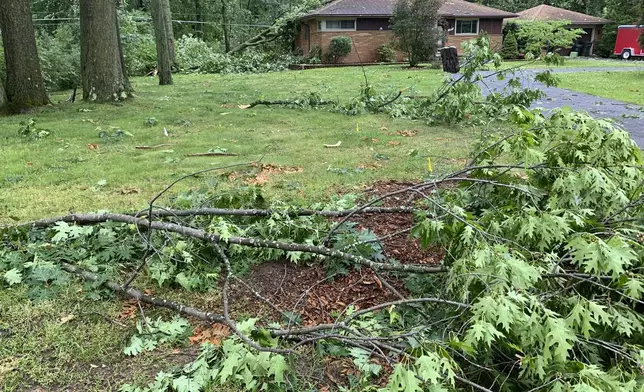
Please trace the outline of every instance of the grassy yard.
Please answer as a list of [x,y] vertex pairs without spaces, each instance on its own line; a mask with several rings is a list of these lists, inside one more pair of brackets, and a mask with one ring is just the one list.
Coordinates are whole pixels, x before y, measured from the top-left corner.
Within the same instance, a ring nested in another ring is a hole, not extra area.
[[644,70],[642,71],[627,72],[611,71],[601,71],[589,73],[582,72],[578,73],[569,73],[562,75],[560,87],[583,92],[606,98],[613,99],[636,104],[644,106]]
[[[644,61],[626,61],[610,59],[578,58],[565,58],[564,63],[560,68],[625,68],[623,67],[632,68],[640,68],[644,71]],[[534,62],[532,61],[507,61],[503,63],[503,68],[509,68],[521,65],[525,65],[525,68],[536,69],[542,69],[550,67],[541,61]]]
[[[0,161],[4,170],[0,174],[0,223],[66,213],[99,210],[127,211],[142,208],[148,199],[180,175],[222,164],[252,161],[266,153],[264,163],[302,168],[296,172],[271,174],[265,186],[269,194],[284,200],[319,200],[338,192],[355,190],[379,179],[420,179],[426,174],[427,156],[431,157],[435,171],[446,172],[462,165],[478,129],[453,127],[430,127],[421,122],[391,119],[383,115],[347,116],[324,109],[310,110],[259,107],[244,110],[238,107],[258,99],[284,99],[317,92],[324,98],[346,102],[358,94],[364,79],[362,68],[338,68],[256,75],[230,75],[177,76],[173,87],[159,87],[153,78],[135,78],[136,100],[116,105],[100,105],[60,103],[36,113],[0,119]],[[121,319],[125,304],[120,300],[95,302],[78,295],[83,286],[75,284],[56,299],[37,304],[29,303],[22,288],[0,291],[0,391],[115,391],[124,382],[150,381],[156,372],[194,360],[195,348],[163,349],[129,358],[122,351],[137,319]],[[408,70],[398,66],[377,66],[364,68],[370,83],[383,93],[409,87],[415,95],[426,95],[438,87],[444,77],[441,72],[428,69]],[[157,293],[208,309],[217,299],[216,294]],[[20,122],[34,119],[36,128],[50,130],[51,136],[36,140],[19,136]],[[185,157],[219,147],[240,155],[236,157]],[[183,183],[178,189],[190,188],[214,179],[227,182],[228,178],[214,174]],[[152,318],[171,313],[149,308],[145,314]],[[115,134],[117,128],[133,136],[99,137],[99,133]],[[171,144],[155,150],[137,150],[136,146]],[[65,101],[68,93],[53,95],[53,102]],[[324,148],[324,145],[343,141],[339,148]],[[6,329],[12,332],[10,339],[5,336]],[[164,127],[171,137],[164,136]]]
[[[418,179],[425,175],[426,157],[430,155],[437,171],[445,171],[461,165],[476,131],[469,129],[429,127],[419,121],[393,120],[383,115],[348,116],[323,109],[305,110],[260,106],[244,111],[237,106],[259,99],[283,99],[317,92],[324,98],[346,102],[358,94],[365,77],[361,68],[342,68],[277,73],[260,75],[213,75],[177,76],[173,87],[158,87],[154,78],[135,78],[136,100],[116,105],[96,105],[81,103],[65,103],[68,94],[55,95],[52,100],[60,103],[36,113],[0,119],[1,138],[0,157],[3,167],[0,177],[0,222],[29,219],[74,211],[92,211],[102,209],[120,211],[141,208],[150,197],[180,175],[224,164],[256,160],[266,153],[265,163],[304,168],[301,172],[271,177],[266,185],[269,191],[286,198],[306,194],[307,199],[315,199],[385,178]],[[414,94],[427,95],[444,79],[441,72],[429,69],[407,70],[398,66],[364,68],[370,83],[383,93],[409,87]],[[50,130],[51,136],[36,140],[19,136],[20,123],[33,118],[36,128]],[[206,152],[219,147],[240,155],[236,157],[186,157],[186,154]],[[135,146],[171,144],[155,150],[136,150]],[[112,136],[119,129],[133,136],[99,137],[100,131]],[[403,137],[395,132],[403,130],[417,130],[416,137]],[[323,144],[333,144],[342,141],[340,148],[324,149]],[[414,148],[420,152],[413,158],[408,155]],[[206,180],[202,178],[184,186],[192,186]],[[171,137],[163,136],[165,127]]]
[[[0,223],[67,213],[100,210],[127,211],[142,208],[150,197],[181,175],[218,165],[256,160],[266,153],[263,163],[302,168],[293,174],[279,173],[269,176],[265,187],[268,193],[284,200],[320,200],[339,191],[351,191],[381,179],[419,179],[426,175],[427,157],[431,157],[435,170],[444,172],[462,166],[477,129],[452,127],[430,127],[421,122],[391,119],[383,115],[347,116],[324,109],[304,110],[262,106],[251,109],[238,108],[257,99],[283,99],[318,92],[322,97],[346,102],[358,94],[364,79],[362,68],[344,68],[243,76],[177,76],[173,87],[159,87],[153,78],[133,78],[137,98],[118,105],[65,104],[68,93],[55,94],[51,100],[57,104],[34,113],[0,119],[0,160],[3,168],[0,178]],[[0,391],[116,391],[122,383],[150,382],[156,373],[193,360],[196,348],[164,349],[130,358],[122,353],[137,318],[121,320],[124,304],[121,300],[95,302],[82,297],[82,286],[76,283],[55,299],[37,304],[29,303],[23,289],[0,290]],[[407,70],[399,66],[365,68],[370,83],[383,92],[410,87],[413,94],[427,95],[443,81],[442,73],[431,69]],[[187,294],[173,291],[166,296],[209,309],[217,294]],[[20,123],[32,118],[36,129],[48,129],[51,135],[38,140],[19,135]],[[240,155],[235,157],[185,157],[219,147]],[[215,180],[227,182],[228,178],[214,174],[183,183],[177,191]],[[154,318],[171,313],[149,308],[145,315]],[[171,144],[155,150],[138,150],[136,146]],[[115,135],[118,128],[132,136],[99,136],[99,132]],[[342,141],[340,148],[325,148],[324,145]],[[153,285],[139,282],[143,288]],[[164,136],[164,127],[171,137]]]

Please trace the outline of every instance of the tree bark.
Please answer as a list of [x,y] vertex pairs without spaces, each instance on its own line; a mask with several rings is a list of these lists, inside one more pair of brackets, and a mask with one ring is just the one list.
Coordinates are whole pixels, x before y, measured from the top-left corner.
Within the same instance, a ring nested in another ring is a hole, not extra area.
[[[194,29],[196,32],[203,33],[203,24],[200,22],[203,22],[203,10],[202,1],[200,0],[194,0],[195,10],[195,21],[200,23],[195,23]],[[203,38],[201,35],[199,36]]]
[[451,46],[451,47],[440,48],[440,53],[444,72],[455,73],[459,72],[460,68],[457,51],[456,47]]
[[130,97],[132,90],[125,70],[119,32],[116,8],[116,3],[112,0],[80,0],[81,49],[81,72],[83,92],[83,100],[93,102],[104,102],[124,100]]
[[157,56],[157,64],[159,80],[159,85],[173,85],[172,74],[172,66],[174,63],[174,35],[172,27],[172,20],[169,0],[152,0],[151,5],[151,11],[155,32]]
[[50,103],[44,84],[37,48],[34,28],[31,13],[29,0],[0,0],[0,23],[2,27],[2,37],[4,44],[4,51],[6,66],[6,96],[11,112],[21,112],[32,107],[44,106]]
[[226,0],[221,0],[221,13],[223,32],[225,49],[225,53],[230,51],[230,39],[229,35],[230,29],[228,15]]

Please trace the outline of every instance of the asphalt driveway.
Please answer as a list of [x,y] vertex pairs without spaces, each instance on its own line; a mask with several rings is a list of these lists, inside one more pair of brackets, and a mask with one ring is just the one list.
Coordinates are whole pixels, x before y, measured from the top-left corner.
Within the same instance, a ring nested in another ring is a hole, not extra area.
[[[522,70],[517,73],[524,87],[539,88],[547,94],[545,98],[535,103],[532,107],[540,107],[550,109],[568,106],[574,109],[587,111],[592,116],[598,118],[612,118],[625,129],[631,133],[632,137],[640,147],[644,149],[644,107],[629,103],[609,99],[580,92],[546,86],[534,80],[534,75],[544,70],[534,70]],[[622,68],[617,67],[613,68],[570,68],[554,69],[553,72],[564,74],[574,72],[589,72],[589,78],[592,78],[592,72],[605,71],[613,71],[626,72],[644,69],[644,67]],[[493,76],[481,83],[484,94],[490,91],[497,91],[506,87],[506,81],[499,81]],[[644,88],[644,79],[641,86]],[[566,75],[560,75],[563,79]]]

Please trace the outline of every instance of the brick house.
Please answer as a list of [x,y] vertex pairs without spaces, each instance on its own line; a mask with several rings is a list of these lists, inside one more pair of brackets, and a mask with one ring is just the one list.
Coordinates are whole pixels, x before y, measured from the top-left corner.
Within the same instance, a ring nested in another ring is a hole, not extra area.
[[[332,37],[346,35],[352,38],[354,45],[352,52],[338,61],[342,63],[370,63],[377,62],[377,46],[393,42],[393,35],[391,21],[396,0],[334,0],[301,18],[301,30],[295,45],[300,48],[304,54],[308,54],[317,44],[325,54]],[[456,46],[460,54],[461,42],[474,38],[481,32],[486,31],[490,38],[492,47],[500,49],[503,37],[502,31],[504,18],[515,18],[515,14],[462,0],[445,0],[439,11],[439,16],[449,22],[447,45]],[[399,60],[404,60],[403,54],[399,53]]]
[[[585,33],[574,44],[577,46],[586,44],[589,49],[585,52],[579,53],[590,56],[595,45],[601,38],[603,25],[611,23],[610,20],[564,9],[543,4],[520,12],[518,12],[518,20],[529,21],[566,21],[570,22],[569,27],[575,29],[582,29]],[[572,52],[572,48],[564,49],[557,51],[562,55],[568,55]]]

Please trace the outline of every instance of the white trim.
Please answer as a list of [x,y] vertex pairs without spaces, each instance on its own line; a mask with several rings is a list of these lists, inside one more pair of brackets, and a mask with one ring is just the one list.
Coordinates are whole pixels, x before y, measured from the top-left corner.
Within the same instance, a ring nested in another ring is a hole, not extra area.
[[[455,19],[454,30],[454,34],[460,36],[475,36],[479,34],[480,28],[480,18],[457,18]],[[457,33],[457,27],[458,21],[471,21],[476,19],[477,23],[477,28],[476,33]]]
[[[319,32],[342,32],[357,31],[357,18],[324,18],[326,19],[322,19],[316,20]],[[336,29],[338,28],[328,29],[326,28],[326,24],[327,20],[337,21],[335,20],[344,21],[352,20],[354,22],[353,26],[354,25],[353,29]]]

